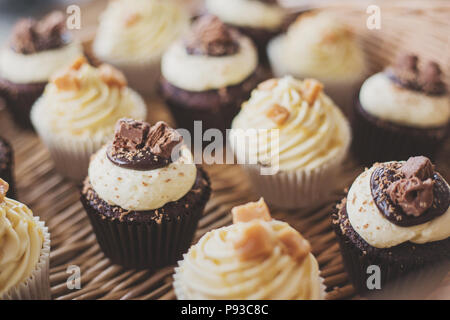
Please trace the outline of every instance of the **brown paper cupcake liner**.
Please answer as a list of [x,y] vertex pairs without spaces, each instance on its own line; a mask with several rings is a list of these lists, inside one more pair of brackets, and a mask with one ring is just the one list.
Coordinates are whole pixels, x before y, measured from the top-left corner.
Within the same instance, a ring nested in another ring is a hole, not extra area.
[[35,101],[40,97],[44,90],[47,82],[32,83],[26,84],[21,84],[13,83],[0,77],[0,98],[4,99],[7,108],[16,123],[23,128],[28,129],[33,129],[30,118],[30,111]]
[[205,204],[196,207],[188,214],[180,215],[171,220],[162,219],[159,223],[155,222],[146,223],[142,222],[137,223],[129,222],[112,221],[103,218],[90,206],[83,196],[81,200],[91,222],[99,244],[102,250],[105,254],[112,262],[123,266],[127,268],[142,269],[144,268],[155,269],[175,263],[189,247],[193,239],[198,222],[202,215]]
[[31,275],[26,280],[10,289],[6,292],[0,295],[0,300],[47,300],[51,299],[50,283],[49,276],[50,245],[50,236],[48,229],[42,221],[39,221],[39,217],[34,217],[35,222],[42,230],[44,237],[43,245],[39,259],[37,264]]
[[189,91],[176,87],[163,78],[161,80],[161,85],[160,89],[165,100],[171,112],[175,119],[178,128],[184,128],[193,134],[194,132],[194,121],[201,121],[203,131],[212,128],[216,128],[225,133],[226,129],[230,128],[232,120],[240,110],[242,103],[249,98],[252,90],[261,82],[270,77],[270,73],[262,68],[258,68],[252,75],[239,84],[230,86],[217,90],[210,90],[199,92]]
[[80,198],[92,225],[101,249],[112,262],[128,268],[141,269],[155,269],[175,263],[187,250],[191,244],[198,224],[211,193],[210,182],[207,173],[199,166],[197,176],[193,187],[185,196],[175,202],[171,202],[158,209],[140,212],[126,212],[119,207],[109,205],[99,198],[88,181],[85,181]]
[[407,159],[411,156],[423,155],[428,157],[433,160],[437,152],[442,145],[448,134],[448,126],[439,128],[419,129],[402,126],[377,119],[363,110],[358,99],[353,109],[351,120],[353,128],[354,136],[352,148],[356,158],[366,165],[370,165],[375,162],[398,161]]
[[[383,298],[398,299],[417,298],[419,295],[426,296],[427,292],[435,288],[438,284],[447,274],[450,267],[450,239],[443,240],[424,244],[415,244],[416,247],[425,246],[427,253],[426,255],[417,251],[407,262],[405,258],[399,261],[395,255],[395,251],[408,244],[402,244],[388,249],[393,250],[392,254],[385,254],[386,249],[373,248],[369,251],[358,248],[348,236],[344,234],[341,228],[341,223],[337,223],[337,208],[333,213],[334,220],[333,227],[339,241],[340,250],[343,258],[344,266],[354,287],[361,295],[373,298]],[[372,265],[380,267],[380,275],[381,289],[374,289],[370,290],[367,285],[367,280],[373,274],[367,272],[367,268]],[[358,237],[358,241],[364,242],[362,238]],[[429,253],[438,250],[435,255]]]

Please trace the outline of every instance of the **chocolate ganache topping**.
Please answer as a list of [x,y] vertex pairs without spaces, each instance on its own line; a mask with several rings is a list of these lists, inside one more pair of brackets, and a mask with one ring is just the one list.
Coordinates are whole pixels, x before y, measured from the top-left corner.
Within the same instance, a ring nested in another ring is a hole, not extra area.
[[42,51],[60,48],[69,42],[69,35],[66,28],[66,19],[64,14],[59,11],[53,11],[42,19],[38,21],[34,19],[28,18],[20,19],[13,28],[12,35],[10,41],[10,46],[15,52],[23,54],[30,54]]
[[428,95],[444,95],[446,92],[446,88],[445,84],[442,80],[442,72],[439,66],[436,62],[430,61],[419,67],[419,60],[416,55],[408,54],[399,57],[395,65],[386,71],[391,80],[403,87],[408,89],[422,92]]
[[187,52],[192,55],[224,56],[232,55],[238,52],[239,48],[239,44],[238,39],[239,35],[237,31],[226,25],[217,17],[213,15],[204,15],[195,21],[190,32],[185,40],[185,44]]
[[112,143],[109,147],[107,153],[108,158],[116,165],[122,167],[137,170],[150,170],[160,168],[168,165],[173,161],[172,152],[175,147],[182,142],[182,136],[175,130],[169,127],[165,122],[161,121],[152,126],[145,122],[136,121],[131,119],[120,119],[116,125],[115,135]]
[[378,164],[371,177],[371,190],[372,196],[380,212],[390,221],[396,225],[406,227],[421,224],[431,220],[445,213],[449,207],[450,201],[450,190],[444,180],[438,173],[434,172],[433,166],[428,158],[421,156],[409,158],[404,164],[394,162]]

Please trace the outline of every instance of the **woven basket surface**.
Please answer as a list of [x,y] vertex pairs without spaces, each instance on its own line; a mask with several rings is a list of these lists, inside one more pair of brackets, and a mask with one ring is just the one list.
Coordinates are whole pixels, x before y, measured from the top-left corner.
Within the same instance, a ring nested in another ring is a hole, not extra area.
[[[79,200],[78,186],[58,175],[54,170],[49,154],[36,135],[16,128],[5,111],[0,109],[0,135],[10,140],[14,148],[16,165],[15,172],[20,200],[31,207],[34,213],[44,219],[49,227],[51,235],[51,286],[53,299],[175,299],[172,284],[173,265],[157,271],[143,271],[127,270],[110,262],[100,250],[90,224]],[[369,59],[371,73],[380,69],[392,60],[399,51],[414,51],[428,58],[436,60],[446,67],[447,75],[450,64],[449,54],[450,6],[442,1],[420,1],[426,5],[416,7],[395,5],[382,1],[382,30],[371,31],[366,28],[366,8],[355,2],[349,1],[339,5],[327,4],[329,8],[351,26],[360,39]],[[331,207],[342,197],[344,190],[364,168],[358,166],[349,156],[340,175],[340,182],[333,192],[314,207],[306,210],[274,211],[273,217],[286,221],[301,232],[311,243],[327,287],[327,299],[340,299],[357,298],[343,266],[338,244],[330,224]],[[205,167],[212,179],[213,195],[199,224],[194,243],[206,232],[231,223],[230,209],[236,205],[258,199],[257,195],[253,194],[245,176],[237,165],[214,165]],[[152,111],[149,121],[162,120],[173,122],[164,105],[156,98],[148,101]],[[450,179],[450,141],[446,142],[436,166],[446,179]],[[66,282],[69,276],[66,269],[73,264],[81,268],[81,290],[69,290]],[[448,276],[439,290],[449,290],[450,280]]]

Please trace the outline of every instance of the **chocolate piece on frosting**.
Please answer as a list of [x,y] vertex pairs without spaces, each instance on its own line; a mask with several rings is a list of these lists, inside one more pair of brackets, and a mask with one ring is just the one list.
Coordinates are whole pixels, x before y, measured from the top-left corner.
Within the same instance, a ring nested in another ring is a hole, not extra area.
[[421,156],[415,157],[410,157],[405,164],[401,167],[400,171],[404,174],[405,178],[409,178],[416,177],[422,181],[431,178],[433,175],[434,170],[433,166],[431,162],[427,157]]
[[410,157],[405,163],[391,162],[377,165],[371,177],[371,192],[375,203],[380,211],[388,220],[397,225],[404,227],[418,225],[431,220],[445,213],[450,203],[450,190],[445,181],[438,173],[434,172],[433,166],[430,160],[425,157]]
[[238,32],[227,26],[217,17],[213,15],[204,15],[194,22],[192,29],[185,40],[185,44],[187,52],[192,55],[224,56],[232,55],[238,52],[239,48],[239,43],[237,40],[238,36]]
[[10,44],[13,50],[16,52],[24,54],[30,54],[46,50],[55,49],[64,46],[67,42],[67,35],[65,23],[65,17],[63,13],[59,11],[54,11],[49,14],[39,21],[29,18],[21,19],[18,21],[13,29]]
[[311,247],[308,241],[304,239],[302,235],[293,229],[285,229],[279,234],[278,238],[283,244],[285,249],[290,256],[299,262],[301,262],[308,256],[311,251]]
[[152,126],[145,122],[136,121],[131,119],[120,119],[116,125],[114,140],[108,150],[107,155],[110,160],[118,166],[136,170],[150,170],[166,166],[172,162],[172,152],[175,147],[182,142],[182,138],[180,134],[173,129],[169,127],[166,123],[161,121]]
[[0,178],[0,202],[1,204],[4,200],[9,189],[9,184],[7,182]]
[[388,68],[388,74],[391,78],[394,81],[400,85],[408,89],[424,92],[425,94],[434,95],[440,95],[445,94],[446,90],[445,83],[441,80],[442,73],[440,67],[436,62],[430,61],[423,66],[419,66],[419,58],[415,55],[408,54],[400,56],[393,68]]
[[414,177],[411,178],[398,180],[391,184],[387,190],[392,201],[403,209],[405,214],[415,216],[419,216],[429,209],[433,203],[433,189],[434,181],[430,178],[422,182],[418,177]]
[[434,95],[442,94],[446,92],[446,87],[444,83],[441,78],[442,72],[438,64],[430,60],[426,65],[421,72],[418,80],[421,87],[424,92]]

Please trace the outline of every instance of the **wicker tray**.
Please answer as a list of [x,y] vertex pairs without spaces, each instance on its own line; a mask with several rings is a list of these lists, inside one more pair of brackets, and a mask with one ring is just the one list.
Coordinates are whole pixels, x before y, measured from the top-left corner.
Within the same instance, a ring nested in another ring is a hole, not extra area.
[[[46,221],[51,233],[51,263],[50,278],[53,299],[175,299],[172,287],[173,265],[154,272],[129,270],[113,264],[103,255],[97,243],[90,224],[79,200],[78,186],[55,173],[49,154],[34,133],[22,131],[14,126],[5,111],[0,110],[0,135],[10,140],[14,148],[16,165],[16,177],[20,201],[30,206],[34,213]],[[363,169],[355,164],[350,157],[346,162],[341,174],[340,184],[329,197],[312,209],[287,212],[279,211],[272,212],[275,218],[286,221],[299,230],[311,243],[327,287],[327,299],[338,299],[357,298],[344,269],[334,233],[331,228],[329,216],[332,205],[342,197],[343,191]],[[235,205],[258,199],[257,195],[252,194],[248,182],[237,165],[214,165],[206,167],[212,179],[213,195],[199,224],[194,243],[207,231],[231,223],[230,209]],[[378,33],[369,35],[367,31],[356,29],[371,60],[371,71],[376,70],[391,60],[393,51],[398,49],[398,45],[394,45],[399,34],[391,30],[381,43],[377,40],[383,35]],[[438,52],[448,52],[448,35],[443,35],[438,32],[438,36],[428,39],[426,54],[448,66],[450,59],[441,56]],[[151,108],[150,121],[161,120],[172,121],[169,114],[161,102],[156,99],[147,102]],[[438,169],[448,181],[450,177],[450,141],[448,141],[437,162]],[[81,290],[69,290],[66,283],[70,275],[66,269],[73,264],[81,268]],[[359,25],[363,8],[352,7],[334,8],[338,13],[346,10],[346,21]],[[450,286],[450,279],[448,276],[439,290],[448,290]],[[433,24],[432,19],[427,19],[424,23]],[[403,41],[403,47],[412,46]]]

